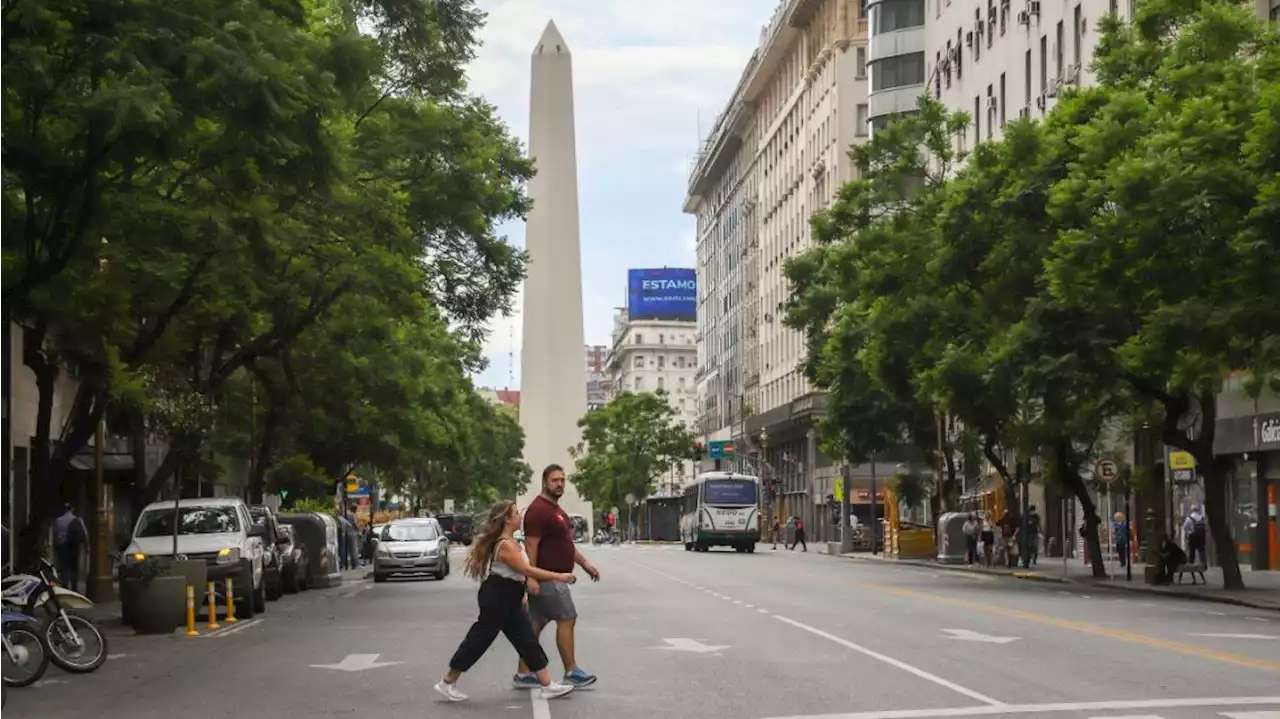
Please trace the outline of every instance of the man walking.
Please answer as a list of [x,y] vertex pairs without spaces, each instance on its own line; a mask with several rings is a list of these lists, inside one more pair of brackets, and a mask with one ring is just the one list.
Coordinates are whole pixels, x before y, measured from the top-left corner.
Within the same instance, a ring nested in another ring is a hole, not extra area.
[[[600,573],[574,546],[572,519],[559,507],[559,501],[565,490],[565,472],[561,466],[551,463],[542,472],[542,491],[525,511],[524,524],[525,549],[531,565],[549,572],[572,573],[575,564],[582,567],[593,581],[599,581]],[[565,671],[563,682],[578,687],[585,687],[595,683],[598,678],[576,665],[574,637],[577,615],[568,583],[557,581],[539,581],[529,578],[526,582],[528,593],[528,606],[535,634],[539,635],[547,624],[556,622],[556,643]],[[522,660],[513,681],[515,688],[536,688],[541,684]]]
[[78,592],[78,573],[81,548],[87,540],[87,530],[81,518],[76,515],[71,504],[65,504],[64,513],[55,520],[55,561],[57,570],[64,585]]

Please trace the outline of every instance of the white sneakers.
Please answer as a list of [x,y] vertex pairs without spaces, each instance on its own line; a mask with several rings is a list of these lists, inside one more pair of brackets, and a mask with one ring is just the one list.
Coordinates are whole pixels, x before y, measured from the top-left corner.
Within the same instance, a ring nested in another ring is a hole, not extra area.
[[[537,690],[543,699],[553,699],[562,697],[570,693],[576,688],[572,685],[557,682],[553,682],[546,686],[539,686]],[[433,688],[450,702],[460,702],[468,700],[468,696],[460,691],[455,684],[446,682],[442,679]]]
[[460,691],[454,683],[445,682],[442,678],[433,688],[450,702],[459,702],[467,700],[468,696]]

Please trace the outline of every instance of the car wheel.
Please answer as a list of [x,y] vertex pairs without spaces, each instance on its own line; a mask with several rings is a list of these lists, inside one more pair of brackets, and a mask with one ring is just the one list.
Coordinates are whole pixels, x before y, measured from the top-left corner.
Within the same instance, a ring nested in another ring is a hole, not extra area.
[[375,583],[381,583],[386,581],[387,576],[383,574],[374,572],[374,579]]
[[284,592],[284,585],[282,573],[278,571],[270,575],[264,574],[264,582],[265,600],[276,601],[280,599]]
[[258,613],[265,613],[266,609],[267,594],[266,587],[266,578],[264,574],[262,585],[256,588],[252,598],[254,611]]
[[236,615],[238,619],[252,619],[256,611],[252,600],[254,593],[252,586],[252,569],[245,569],[234,582],[232,591],[239,591],[238,595],[234,597]]

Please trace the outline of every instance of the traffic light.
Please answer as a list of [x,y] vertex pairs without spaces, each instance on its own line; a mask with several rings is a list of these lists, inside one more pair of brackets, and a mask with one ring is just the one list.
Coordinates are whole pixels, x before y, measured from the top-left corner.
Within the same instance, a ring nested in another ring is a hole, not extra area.
[[704,444],[700,441],[695,441],[691,450],[692,459],[694,462],[698,462],[702,460],[704,449]]

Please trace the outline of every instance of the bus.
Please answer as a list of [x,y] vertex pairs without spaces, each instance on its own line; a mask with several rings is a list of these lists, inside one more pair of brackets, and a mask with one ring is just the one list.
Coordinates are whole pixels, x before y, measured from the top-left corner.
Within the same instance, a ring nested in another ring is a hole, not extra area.
[[680,502],[680,535],[686,551],[707,551],[714,546],[729,546],[740,552],[753,553],[760,538],[760,479],[754,476],[724,472],[711,472],[699,475],[693,482],[685,487]]

